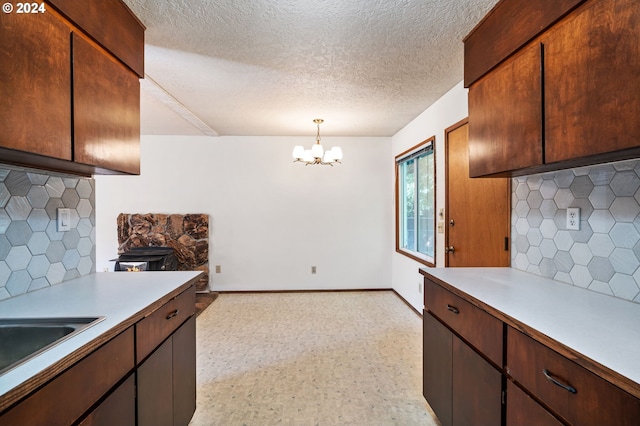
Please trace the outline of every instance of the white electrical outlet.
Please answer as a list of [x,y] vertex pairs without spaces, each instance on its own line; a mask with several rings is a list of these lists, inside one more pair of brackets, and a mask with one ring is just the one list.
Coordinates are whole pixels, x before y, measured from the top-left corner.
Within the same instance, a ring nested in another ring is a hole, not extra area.
[[580,230],[580,208],[567,208],[566,219],[566,226],[568,230]]

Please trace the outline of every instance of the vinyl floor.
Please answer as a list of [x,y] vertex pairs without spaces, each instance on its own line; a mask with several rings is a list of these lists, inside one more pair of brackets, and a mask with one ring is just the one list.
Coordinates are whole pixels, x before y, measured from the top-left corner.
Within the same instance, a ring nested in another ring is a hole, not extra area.
[[351,292],[332,292],[223,294],[197,317],[197,407],[191,425],[244,425],[251,426],[278,425],[439,425],[422,394],[422,320],[392,291],[355,291]]

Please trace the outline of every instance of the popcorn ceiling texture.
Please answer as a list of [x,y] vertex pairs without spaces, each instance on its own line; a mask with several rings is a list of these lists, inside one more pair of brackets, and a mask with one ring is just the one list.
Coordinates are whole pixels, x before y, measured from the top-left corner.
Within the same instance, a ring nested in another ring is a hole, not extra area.
[[[124,0],[147,27],[145,65],[148,78],[143,84],[155,81],[173,97],[220,135],[300,136],[314,133],[313,118],[324,118],[323,133],[328,136],[392,136],[463,79],[463,39],[498,0],[325,0],[307,1],[291,0],[217,1],[195,0]],[[163,134],[172,123],[143,86],[142,134]]]
[[[0,300],[12,297],[95,272],[95,185],[93,179],[66,176],[41,172],[33,172],[20,168],[8,166],[0,166]],[[57,232],[57,209],[61,207],[71,209],[71,231]]]
[[[622,162],[517,178],[512,180],[512,267],[566,283],[631,301],[640,304],[640,160]],[[580,207],[580,230],[575,231],[566,229],[566,211],[568,207]]]

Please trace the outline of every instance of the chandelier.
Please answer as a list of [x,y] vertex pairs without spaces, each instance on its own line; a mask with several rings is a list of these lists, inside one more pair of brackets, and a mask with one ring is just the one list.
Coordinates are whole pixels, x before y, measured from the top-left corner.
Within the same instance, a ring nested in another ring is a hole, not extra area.
[[294,162],[302,162],[306,165],[328,165],[332,166],[336,163],[340,163],[343,156],[342,151],[340,147],[332,147],[329,151],[324,151],[324,149],[320,142],[320,125],[325,120],[321,119],[314,119],[313,122],[316,123],[317,127],[316,143],[311,148],[306,150],[300,145],[294,147],[292,155],[294,159]]

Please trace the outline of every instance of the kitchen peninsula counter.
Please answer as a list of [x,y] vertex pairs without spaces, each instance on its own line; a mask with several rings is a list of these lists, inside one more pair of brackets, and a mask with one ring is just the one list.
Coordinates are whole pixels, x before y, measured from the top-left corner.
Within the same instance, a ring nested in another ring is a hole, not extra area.
[[521,331],[539,341],[557,349],[565,356],[605,379],[613,383],[640,399],[640,319],[640,304],[634,303],[562,283],[510,268],[421,268],[421,274],[512,327]]
[[92,317],[104,317],[104,319],[75,335],[0,376],[0,410],[3,410],[51,379],[61,371],[69,367],[155,310],[194,284],[202,273],[198,271],[164,271],[158,272],[116,273],[102,272],[86,276],[9,299],[0,302],[0,318]]

